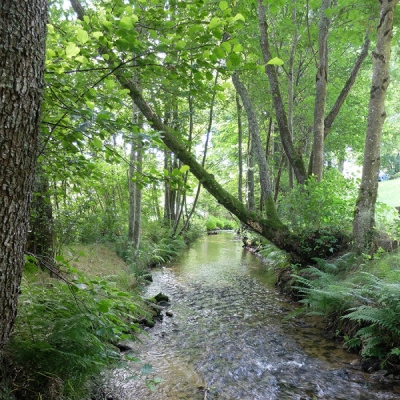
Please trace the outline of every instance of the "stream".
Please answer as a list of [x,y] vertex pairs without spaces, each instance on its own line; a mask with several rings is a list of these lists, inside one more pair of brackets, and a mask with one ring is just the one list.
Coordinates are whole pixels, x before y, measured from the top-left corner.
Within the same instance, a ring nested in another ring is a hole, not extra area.
[[[147,331],[149,335],[142,335],[140,342],[130,343],[133,353],[142,361],[128,363],[127,367],[113,371],[106,386],[110,393],[109,400],[136,400],[223,399],[230,400],[341,399],[345,400],[400,399],[400,386],[380,382],[378,373],[374,375],[364,374],[359,368],[359,356],[345,352],[334,342],[323,337],[324,332],[313,327],[300,319],[284,319],[296,307],[273,286],[274,273],[256,257],[242,248],[241,240],[235,240],[232,232],[204,237],[193,244],[180,257],[164,267],[153,271],[153,283],[147,287],[147,296],[153,296],[160,292],[169,296],[171,305],[163,308],[163,320]],[[145,384],[146,380],[150,383],[163,379],[151,392]],[[145,362],[153,367],[144,374],[139,373]]]

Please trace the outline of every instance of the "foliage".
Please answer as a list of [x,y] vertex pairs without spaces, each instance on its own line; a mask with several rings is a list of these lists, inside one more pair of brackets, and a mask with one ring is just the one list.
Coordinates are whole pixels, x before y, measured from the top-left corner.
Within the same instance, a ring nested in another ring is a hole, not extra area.
[[235,228],[236,227],[236,223],[234,220],[230,220],[226,218],[222,218],[211,216],[209,216],[205,223],[207,232],[208,231],[212,231],[218,229],[222,229],[231,230]]
[[398,317],[400,312],[400,283],[390,283],[382,280],[371,274],[365,273],[365,282],[363,286],[357,289],[357,293],[365,299],[365,303],[357,307],[348,308],[350,312],[342,317],[355,322],[361,327],[356,333],[355,338],[359,340],[362,347],[361,354],[366,357],[377,357],[382,360],[393,354],[397,356],[400,345],[400,322]]
[[347,254],[340,259],[336,264],[319,259],[317,260],[317,266],[312,266],[302,270],[300,274],[295,276],[298,291],[304,297],[300,302],[305,305],[303,311],[311,315],[318,315],[322,316],[327,320],[335,320],[342,315],[349,308],[354,305],[357,299],[354,295],[354,288],[351,282],[343,280],[343,272],[354,259],[353,254]]
[[306,186],[298,185],[290,192],[279,200],[279,212],[282,217],[295,232],[300,232],[304,230],[312,231],[323,230],[342,231],[347,232],[351,231],[351,227],[353,216],[354,206],[357,194],[357,188],[354,181],[345,178],[335,169],[330,169],[325,172],[323,180],[319,183],[313,176],[309,179]]
[[6,349],[6,357],[12,366],[14,390],[19,398],[34,399],[42,397],[51,399],[56,398],[81,399],[87,387],[88,378],[96,375],[103,369],[108,367],[120,360],[119,351],[113,346],[123,339],[132,338],[132,334],[138,331],[139,327],[137,321],[139,316],[145,313],[139,302],[139,298],[127,292],[123,292],[111,282],[99,279],[87,280],[75,270],[70,270],[77,275],[71,283],[53,279],[42,282],[24,278],[20,300],[20,306],[14,334]]
[[398,254],[385,255],[364,265],[370,272],[363,272],[361,263],[359,270],[354,271],[354,265],[360,264],[360,260],[352,253],[348,253],[332,263],[322,260],[317,260],[317,265],[300,271],[295,277],[297,284],[297,289],[303,297],[301,302],[304,306],[300,311],[310,315],[317,315],[321,316],[332,325],[333,329],[341,332],[344,336],[346,346],[351,350],[360,350],[362,356],[379,358],[384,363],[393,362],[394,357],[399,356],[400,340],[400,325],[398,317],[400,310],[400,287],[399,283]]

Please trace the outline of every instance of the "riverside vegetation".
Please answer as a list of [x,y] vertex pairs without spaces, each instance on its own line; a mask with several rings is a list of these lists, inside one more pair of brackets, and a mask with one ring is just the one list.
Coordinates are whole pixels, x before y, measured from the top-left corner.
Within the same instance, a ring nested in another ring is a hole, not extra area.
[[[142,246],[143,251],[134,263],[129,260],[130,250],[118,235],[118,240],[103,239],[91,244],[68,243],[57,258],[57,268],[49,270],[40,268],[38,260],[32,256],[27,256],[19,303],[19,313],[13,335],[3,354],[0,398],[5,400],[16,399],[88,399],[97,393],[101,383],[99,375],[103,370],[115,367],[123,361],[118,345],[125,340],[134,340],[139,332],[156,317],[156,312],[149,301],[141,297],[140,288],[145,281],[149,266],[165,263],[176,255],[202,232],[196,224],[187,233],[185,240],[180,236],[175,238],[171,237],[168,229],[149,225]],[[148,374],[151,367],[143,364],[142,375]],[[139,362],[141,360],[127,356],[126,360]],[[150,389],[155,382],[149,379],[147,383]]]
[[[63,253],[57,258],[59,267],[52,276],[38,267],[37,259],[27,257],[20,301],[20,310],[14,334],[4,353],[6,369],[2,371],[8,381],[2,398],[29,399],[87,399],[102,385],[98,375],[104,370],[112,368],[121,363],[121,355],[117,345],[127,339],[133,340],[142,327],[141,322],[154,318],[154,310],[140,297],[140,286],[144,283],[149,266],[162,264],[172,259],[190,242],[202,233],[201,225],[195,224],[186,237],[169,237],[168,229],[152,224],[147,224],[141,251],[135,262],[129,261],[130,251],[121,236],[108,237],[98,236],[98,241],[91,244],[64,244]],[[341,180],[332,172],[335,176],[335,184],[327,178],[324,184],[310,181],[306,197],[300,187],[292,191],[290,196],[282,199],[280,212],[289,219],[293,230],[302,230],[304,237],[303,244],[310,253],[317,250],[308,247],[307,234],[314,226],[323,233],[318,254],[326,254],[326,258],[315,258],[315,264],[310,266],[292,265],[287,255],[259,236],[246,232],[246,242],[262,256],[276,271],[278,284],[302,304],[292,317],[302,314],[318,316],[325,324],[332,337],[340,340],[349,351],[360,353],[364,357],[363,368],[369,371],[383,369],[395,374],[399,373],[400,325],[397,317],[400,305],[400,254],[396,251],[388,253],[380,249],[372,256],[358,255],[337,240],[337,229],[342,232],[341,237],[346,238],[346,223],[351,224],[351,204],[356,192],[349,181]],[[206,229],[232,228],[234,221],[212,216],[202,222]],[[291,202],[300,202],[308,212],[300,216],[292,213]],[[338,257],[328,258],[333,249],[347,248]],[[337,189],[340,181],[349,197],[343,198]],[[388,217],[389,208],[381,203],[381,215]],[[398,221],[392,218],[392,235],[396,232]],[[336,204],[328,213],[323,202]],[[149,388],[153,387],[158,381],[148,380]],[[143,373],[149,370],[149,365],[143,365]],[[141,361],[128,356],[128,361]],[[80,226],[86,234],[88,226]]]
[[[247,244],[254,249],[270,264],[275,268],[277,275],[277,284],[287,293],[295,298],[302,305],[291,317],[300,315],[317,316],[331,337],[341,341],[345,348],[363,357],[362,366],[364,370],[370,372],[382,369],[389,374],[400,375],[400,322],[398,317],[400,309],[400,254],[393,238],[399,238],[400,222],[397,213],[390,205],[393,201],[394,189],[398,184],[398,180],[384,182],[379,192],[380,200],[378,215],[380,222],[383,246],[392,245],[390,253],[380,246],[373,255],[354,253],[345,238],[351,221],[351,204],[356,193],[351,182],[343,180],[335,180],[335,184],[327,182],[313,187],[314,183],[309,183],[309,190],[306,197],[301,187],[281,202],[282,210],[294,230],[301,228],[304,235],[303,245],[306,251],[325,254],[325,258],[314,257],[315,264],[307,266],[291,264],[286,254],[256,235],[246,239]],[[312,232],[315,227],[323,232],[318,249],[309,247],[307,239],[307,232]],[[300,215],[294,214],[291,205],[294,201],[308,211]],[[326,207],[325,202],[332,204],[332,208]],[[337,255],[333,257],[328,256],[335,251]],[[343,242],[338,241],[338,237],[343,238]],[[341,193],[348,193],[344,198]],[[337,231],[343,232],[338,236]]]

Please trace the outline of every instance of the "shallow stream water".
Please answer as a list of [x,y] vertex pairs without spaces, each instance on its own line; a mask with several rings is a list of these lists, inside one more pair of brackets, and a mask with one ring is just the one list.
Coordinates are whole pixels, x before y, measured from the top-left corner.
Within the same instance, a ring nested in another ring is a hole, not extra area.
[[[109,383],[110,399],[121,400],[137,400],[222,399],[231,400],[340,399],[347,400],[400,399],[400,388],[393,385],[384,384],[359,370],[357,356],[346,352],[333,342],[323,338],[323,332],[297,319],[284,319],[297,306],[291,303],[272,285],[273,275],[261,261],[242,247],[242,243],[234,238],[233,234],[224,233],[205,237],[195,243],[179,258],[167,266],[154,271],[153,282],[147,289],[147,295],[152,296],[160,292],[169,296],[170,305],[164,308],[162,321],[148,331],[149,336],[142,336],[142,342],[132,344],[135,355],[141,359],[141,363],[130,363],[128,368],[115,371]],[[162,381],[152,392],[147,388],[143,381],[160,377]],[[152,364],[153,371],[150,375],[140,376],[140,368],[144,363]],[[140,379],[131,379],[138,374]]]

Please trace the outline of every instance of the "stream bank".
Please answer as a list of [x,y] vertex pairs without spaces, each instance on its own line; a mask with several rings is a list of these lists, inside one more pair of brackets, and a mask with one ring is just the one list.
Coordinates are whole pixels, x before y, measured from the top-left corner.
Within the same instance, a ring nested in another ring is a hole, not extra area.
[[[152,399],[156,400],[201,399],[260,400],[311,399],[400,399],[400,385],[395,381],[390,383],[378,376],[373,377],[360,371],[360,357],[348,353],[331,341],[324,338],[319,330],[303,321],[285,320],[286,316],[296,308],[295,304],[289,302],[273,285],[273,273],[258,259],[242,248],[241,241],[235,240],[232,234],[210,235],[197,242],[180,257],[166,266],[153,272],[153,281],[147,289],[147,296],[151,297],[160,292],[167,294],[171,304],[163,307],[163,319],[140,338],[142,342],[131,343],[132,355],[141,359],[141,363],[129,363],[127,368],[114,371],[109,378],[107,387],[115,400]],[[158,382],[159,378],[163,380],[151,391],[146,387]],[[143,373],[143,363],[153,366]]]

